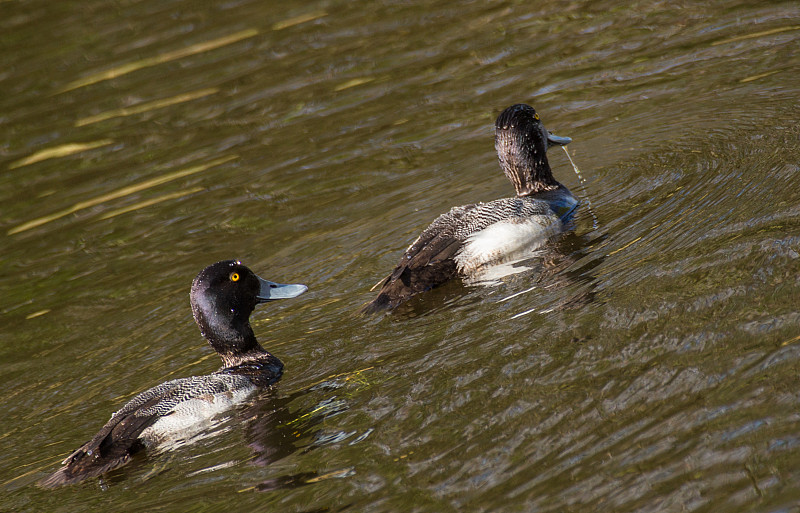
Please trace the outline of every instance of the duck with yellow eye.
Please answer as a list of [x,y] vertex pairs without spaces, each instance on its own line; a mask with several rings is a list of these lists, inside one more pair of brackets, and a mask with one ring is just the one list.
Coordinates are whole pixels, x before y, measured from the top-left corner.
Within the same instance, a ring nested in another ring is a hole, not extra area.
[[243,402],[256,391],[272,385],[282,376],[283,363],[259,344],[249,322],[250,315],[259,303],[295,297],[305,292],[308,287],[298,284],[279,284],[262,279],[238,261],[229,260],[216,263],[202,270],[193,281],[190,298],[194,318],[202,334],[222,359],[223,367],[209,375],[181,378],[165,382],[139,394],[117,411],[93,438],[67,457],[59,469],[39,482],[40,486],[47,488],[76,483],[104,474],[127,463],[135,453],[143,449],[160,451],[169,449],[210,427],[217,415]]

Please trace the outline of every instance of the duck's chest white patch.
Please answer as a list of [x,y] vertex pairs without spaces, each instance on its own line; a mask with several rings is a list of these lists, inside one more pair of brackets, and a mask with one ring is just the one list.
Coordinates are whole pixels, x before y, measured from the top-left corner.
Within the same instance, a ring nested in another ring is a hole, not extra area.
[[518,258],[523,254],[534,250],[542,246],[549,237],[561,231],[562,221],[558,216],[553,213],[549,215],[542,215],[531,218],[511,218],[493,224],[484,229],[469,236],[465,242],[461,251],[454,257],[459,271],[465,274],[469,274],[488,264],[499,263],[512,259]]
[[251,386],[214,394],[209,393],[178,403],[169,414],[163,416],[140,434],[140,438],[149,449],[168,449],[171,445],[190,438],[213,425],[215,417],[224,412],[243,402],[255,391],[257,387]]

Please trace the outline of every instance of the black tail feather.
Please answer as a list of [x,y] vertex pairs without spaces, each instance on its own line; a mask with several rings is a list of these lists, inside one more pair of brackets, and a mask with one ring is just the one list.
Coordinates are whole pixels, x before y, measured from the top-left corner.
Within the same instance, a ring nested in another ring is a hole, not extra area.
[[126,452],[119,456],[111,459],[107,458],[100,460],[94,460],[88,453],[83,453],[83,458],[74,461],[62,467],[55,472],[37,482],[37,485],[43,488],[50,489],[62,486],[77,484],[88,479],[101,476],[128,463],[133,455],[139,449],[135,449]]
[[398,266],[390,277],[383,285],[375,299],[363,306],[360,311],[363,314],[373,314],[387,309],[392,310],[415,295],[432,289],[447,282],[458,275],[456,264],[452,257],[441,261],[432,263],[413,269],[408,267]]
[[138,436],[159,418],[157,414],[141,415],[142,410],[156,403],[161,397],[157,395],[141,403],[141,408],[129,413],[117,414],[88,442],[83,445],[64,460],[62,468],[36,483],[43,488],[53,488],[65,485],[76,484],[87,479],[99,476],[124,465],[129,462],[132,456],[145,448]]

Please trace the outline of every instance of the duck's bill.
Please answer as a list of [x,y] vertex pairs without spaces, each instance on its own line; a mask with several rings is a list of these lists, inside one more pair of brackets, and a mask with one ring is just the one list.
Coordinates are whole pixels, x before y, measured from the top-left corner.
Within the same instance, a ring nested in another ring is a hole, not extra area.
[[296,297],[307,291],[308,287],[301,284],[280,284],[259,278],[260,284],[260,291],[257,297],[258,302],[263,302],[280,299],[284,299]]
[[564,146],[572,142],[572,139],[568,137],[561,137],[551,133],[547,132],[548,147],[556,145]]

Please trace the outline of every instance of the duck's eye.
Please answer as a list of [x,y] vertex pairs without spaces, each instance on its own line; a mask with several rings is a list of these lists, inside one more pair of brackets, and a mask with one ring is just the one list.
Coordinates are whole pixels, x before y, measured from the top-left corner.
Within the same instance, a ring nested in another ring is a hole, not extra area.
[[232,272],[229,277],[231,281],[235,282],[239,280],[240,278],[239,274],[235,272]]
[[540,119],[538,113],[535,113],[534,115],[534,119],[538,121]]

